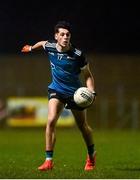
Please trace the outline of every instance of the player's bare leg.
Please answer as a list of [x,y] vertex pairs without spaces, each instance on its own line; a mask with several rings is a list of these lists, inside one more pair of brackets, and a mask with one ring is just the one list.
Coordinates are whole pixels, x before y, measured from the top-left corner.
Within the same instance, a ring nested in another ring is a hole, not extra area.
[[49,100],[48,107],[48,119],[46,129],[46,159],[45,161],[38,169],[42,171],[48,170],[52,169],[54,165],[53,162],[52,158],[53,156],[53,152],[55,144],[56,139],[55,134],[55,129],[56,123],[64,106],[63,103],[62,103],[57,99],[53,98]]
[[59,117],[61,112],[62,112],[64,106],[63,103],[58,100],[58,99],[53,98],[49,100],[48,107],[48,119],[46,129],[46,150],[52,150],[54,147],[56,138],[55,135],[55,129],[56,123]]
[[87,146],[88,151],[88,155],[85,167],[85,170],[91,170],[95,169],[96,156],[96,152],[94,150],[94,145],[92,131],[91,127],[88,125],[86,117],[87,117],[86,114],[87,113],[86,110],[82,111],[72,110],[72,112],[76,121],[77,125],[81,132]]

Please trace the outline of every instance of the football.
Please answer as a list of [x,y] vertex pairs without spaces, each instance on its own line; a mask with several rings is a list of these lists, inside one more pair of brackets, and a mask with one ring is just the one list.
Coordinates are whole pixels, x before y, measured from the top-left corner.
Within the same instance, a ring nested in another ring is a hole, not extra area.
[[94,97],[93,91],[92,93],[87,87],[81,87],[77,89],[74,94],[74,100],[77,105],[84,108],[88,107],[93,103],[94,99],[95,95]]

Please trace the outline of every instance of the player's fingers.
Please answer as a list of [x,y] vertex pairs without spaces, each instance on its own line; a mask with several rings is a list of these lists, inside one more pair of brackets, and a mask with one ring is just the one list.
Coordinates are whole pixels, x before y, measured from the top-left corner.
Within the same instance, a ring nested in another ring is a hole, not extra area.
[[24,48],[22,48],[21,52],[26,52],[28,51]]
[[29,52],[30,50],[30,46],[29,45],[25,45],[22,49],[21,52]]

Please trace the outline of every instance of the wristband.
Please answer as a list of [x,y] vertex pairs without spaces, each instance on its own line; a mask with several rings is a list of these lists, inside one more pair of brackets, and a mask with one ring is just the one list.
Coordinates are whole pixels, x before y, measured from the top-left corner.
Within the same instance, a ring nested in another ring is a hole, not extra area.
[[32,51],[32,46],[30,46],[29,49],[29,51]]
[[97,96],[97,93],[94,91],[92,91],[92,94],[95,96]]

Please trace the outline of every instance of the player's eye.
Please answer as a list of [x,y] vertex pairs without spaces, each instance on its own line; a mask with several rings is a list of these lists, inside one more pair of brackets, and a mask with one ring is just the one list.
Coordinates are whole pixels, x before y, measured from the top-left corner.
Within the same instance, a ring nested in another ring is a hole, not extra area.
[[61,33],[60,36],[62,36],[62,37],[66,35],[66,37],[69,37],[70,35],[70,33]]
[[69,37],[70,35],[70,33],[66,33],[66,36]]
[[66,35],[64,34],[66,33],[62,33],[62,36]]

